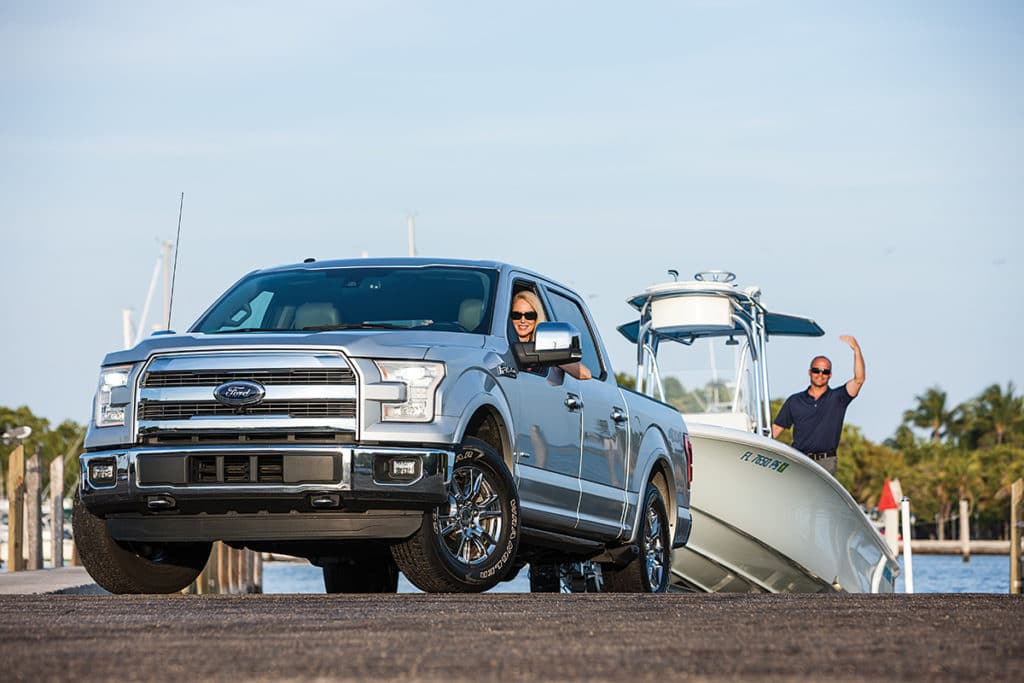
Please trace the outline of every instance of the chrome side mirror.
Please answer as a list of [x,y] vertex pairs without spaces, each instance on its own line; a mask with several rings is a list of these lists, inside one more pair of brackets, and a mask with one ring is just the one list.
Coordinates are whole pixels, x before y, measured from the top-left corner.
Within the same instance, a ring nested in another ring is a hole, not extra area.
[[536,325],[535,342],[517,343],[512,344],[517,361],[521,367],[542,367],[567,364],[580,361],[582,355],[579,330],[572,324],[567,322],[543,322]]

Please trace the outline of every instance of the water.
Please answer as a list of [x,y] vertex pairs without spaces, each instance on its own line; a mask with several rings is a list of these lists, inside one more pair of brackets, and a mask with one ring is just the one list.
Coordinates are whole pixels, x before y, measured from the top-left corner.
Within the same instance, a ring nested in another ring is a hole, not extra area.
[[[269,562],[263,564],[263,593],[325,593],[321,568],[303,562]],[[522,593],[530,591],[528,569],[524,569],[512,580],[501,583],[489,592]],[[398,593],[417,593],[422,592],[410,583],[403,574],[399,575]]]
[[[1009,592],[1009,555],[974,555],[968,563],[964,563],[959,555],[916,555],[913,559],[915,593],[1000,593],[1005,594]],[[325,593],[320,568],[302,562],[270,562],[264,564],[264,593]],[[500,584],[490,592],[529,592],[528,571],[524,570],[512,580]],[[420,592],[401,575],[398,590],[402,593]],[[904,578],[901,574],[896,583],[896,593],[904,593]],[[900,563],[902,571],[903,560],[901,556]]]
[[[960,555],[915,555],[913,556],[914,586],[915,593],[1009,593],[1010,555],[973,555],[968,563],[964,563]],[[901,593],[905,591],[904,578],[904,559],[902,555],[899,559],[902,575],[896,580],[896,592]]]

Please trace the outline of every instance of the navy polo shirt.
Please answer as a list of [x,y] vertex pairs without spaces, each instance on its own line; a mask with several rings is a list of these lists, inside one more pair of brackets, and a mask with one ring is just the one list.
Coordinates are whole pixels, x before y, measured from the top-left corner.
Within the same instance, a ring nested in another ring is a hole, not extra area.
[[830,388],[818,399],[813,398],[806,390],[794,394],[787,398],[773,423],[785,429],[794,426],[793,447],[803,453],[835,451],[839,445],[846,410],[853,398],[847,391],[845,385],[834,388]]

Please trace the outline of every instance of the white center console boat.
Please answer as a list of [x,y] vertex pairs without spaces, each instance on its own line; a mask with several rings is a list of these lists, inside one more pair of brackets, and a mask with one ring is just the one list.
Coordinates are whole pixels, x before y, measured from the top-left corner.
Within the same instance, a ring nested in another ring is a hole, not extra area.
[[677,349],[718,342],[733,351],[735,381],[727,387],[730,401],[706,403],[701,412],[683,412],[694,450],[694,481],[691,502],[694,528],[686,548],[675,551],[672,569],[673,586],[678,589],[711,592],[891,592],[900,569],[895,556],[844,487],[824,469],[795,449],[771,438],[771,417],[766,355],[767,341],[778,336],[821,336],[825,332],[811,319],[769,312],[762,306],[759,287],[738,288],[733,274],[723,271],[699,272],[692,281],[674,281],[649,287],[628,302],[639,311],[639,319],[619,327],[620,332],[637,345],[636,390],[664,401],[667,397],[658,359],[669,346]]

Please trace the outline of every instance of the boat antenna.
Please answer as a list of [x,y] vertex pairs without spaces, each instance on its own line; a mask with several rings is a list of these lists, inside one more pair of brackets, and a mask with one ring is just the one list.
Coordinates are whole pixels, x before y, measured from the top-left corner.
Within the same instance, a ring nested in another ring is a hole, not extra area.
[[184,193],[181,192],[179,207],[179,211],[175,247],[174,257],[167,317],[167,328],[170,329],[171,313],[173,305],[173,298],[176,275],[176,268],[177,264],[180,240],[182,212],[183,208],[183,201]]

